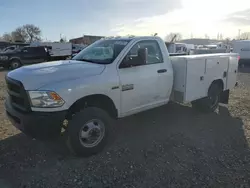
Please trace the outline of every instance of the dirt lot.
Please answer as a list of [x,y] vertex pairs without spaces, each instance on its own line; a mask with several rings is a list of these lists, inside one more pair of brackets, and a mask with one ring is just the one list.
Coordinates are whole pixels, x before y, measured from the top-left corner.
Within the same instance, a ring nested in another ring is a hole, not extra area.
[[0,188],[4,186],[29,188],[42,187],[46,188],[53,187],[123,187],[199,187],[250,187],[250,152],[249,148],[250,134],[250,68],[245,68],[239,75],[239,87],[231,92],[229,108],[221,107],[218,113],[206,114],[200,113],[187,106],[172,104],[159,108],[118,121],[115,129],[116,137],[113,143],[101,153],[89,158],[78,158],[70,155],[60,140],[55,144],[44,143],[29,139],[14,128],[5,117],[3,105],[5,92],[4,76],[6,72],[0,72]]

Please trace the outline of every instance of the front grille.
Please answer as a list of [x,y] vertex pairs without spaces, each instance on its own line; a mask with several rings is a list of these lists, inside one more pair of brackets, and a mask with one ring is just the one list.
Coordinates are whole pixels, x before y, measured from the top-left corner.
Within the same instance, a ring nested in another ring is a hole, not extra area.
[[28,96],[24,88],[22,83],[21,82],[10,78],[6,76],[6,79],[7,89],[10,99],[11,105],[17,110],[23,112],[28,112],[31,110],[28,98]]

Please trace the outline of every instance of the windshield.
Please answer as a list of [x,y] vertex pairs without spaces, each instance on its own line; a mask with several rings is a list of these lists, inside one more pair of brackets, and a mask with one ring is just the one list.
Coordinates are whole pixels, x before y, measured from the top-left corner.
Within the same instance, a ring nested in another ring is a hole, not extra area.
[[109,40],[100,40],[87,47],[84,49],[73,58],[73,60],[85,61],[102,64],[108,64],[112,63],[124,48],[130,41],[131,40],[123,40],[119,39],[115,40],[116,39],[111,39]]

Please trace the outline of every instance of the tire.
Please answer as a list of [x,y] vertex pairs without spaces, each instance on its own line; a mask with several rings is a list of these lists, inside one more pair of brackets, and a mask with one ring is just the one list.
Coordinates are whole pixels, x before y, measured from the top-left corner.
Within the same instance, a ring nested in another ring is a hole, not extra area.
[[[71,120],[68,121],[67,137],[66,139],[67,145],[70,151],[79,156],[87,157],[98,153],[102,151],[111,135],[110,134],[112,130],[112,125],[110,116],[104,110],[94,107],[89,107],[84,109],[72,116]],[[98,138],[95,143],[91,144],[92,140],[91,139],[95,140],[95,138],[89,138],[94,135]]]
[[208,93],[208,97],[203,98],[192,102],[192,107],[200,111],[207,112],[214,112],[218,107],[220,100],[220,96],[223,89],[221,87],[218,83],[213,83],[210,87]]
[[12,60],[10,64],[11,69],[13,70],[18,68],[21,67],[21,62],[18,60]]

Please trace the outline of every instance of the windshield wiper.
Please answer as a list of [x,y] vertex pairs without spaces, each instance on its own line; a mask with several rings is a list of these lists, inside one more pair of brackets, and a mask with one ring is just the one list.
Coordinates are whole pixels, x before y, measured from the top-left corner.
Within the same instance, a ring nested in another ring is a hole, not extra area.
[[83,61],[94,63],[97,64],[108,64],[111,62],[102,62],[102,60],[98,61],[99,60],[94,61],[94,60],[87,59],[81,58],[83,59],[74,59],[72,60]]

